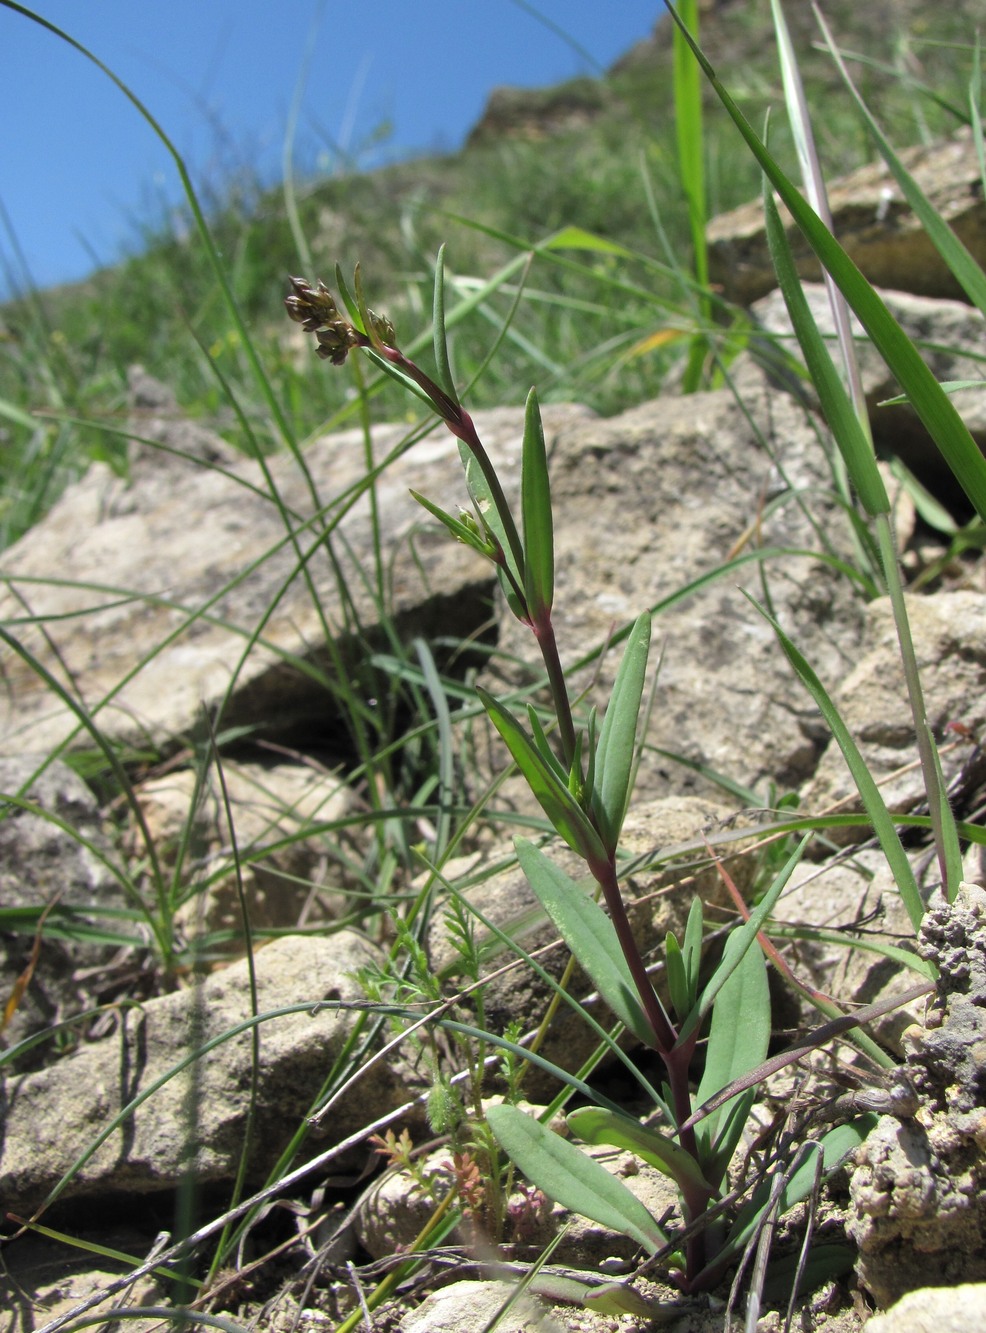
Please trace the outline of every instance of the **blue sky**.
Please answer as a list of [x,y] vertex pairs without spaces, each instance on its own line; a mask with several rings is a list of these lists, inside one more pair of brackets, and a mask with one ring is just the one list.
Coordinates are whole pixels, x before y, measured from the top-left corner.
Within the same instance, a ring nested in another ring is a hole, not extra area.
[[[298,158],[338,170],[340,147],[365,167],[387,155],[456,150],[480,115],[490,90],[501,83],[535,87],[606,67],[652,29],[664,6],[658,0],[357,0],[69,0],[38,0],[34,12],[87,47],[132,89],[164,127],[200,182],[248,165],[269,181],[278,180],[288,115],[309,53],[310,61],[296,137]],[[141,225],[162,216],[168,203],[181,198],[177,175],[165,149],[119,89],[82,54],[5,4],[0,9],[0,126],[0,293],[23,285],[20,255],[39,286],[75,279],[137,247]],[[372,136],[385,124],[391,129],[383,145],[371,149]]]

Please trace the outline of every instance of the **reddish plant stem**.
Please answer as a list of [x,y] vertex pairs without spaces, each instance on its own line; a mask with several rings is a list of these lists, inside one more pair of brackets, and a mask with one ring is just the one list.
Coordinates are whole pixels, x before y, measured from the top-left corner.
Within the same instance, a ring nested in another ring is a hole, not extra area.
[[575,758],[576,748],[576,735],[570,701],[551,620],[548,613],[543,619],[532,622],[531,626],[537,640],[548,677],[554,707],[559,727],[559,736],[565,767],[570,771]]

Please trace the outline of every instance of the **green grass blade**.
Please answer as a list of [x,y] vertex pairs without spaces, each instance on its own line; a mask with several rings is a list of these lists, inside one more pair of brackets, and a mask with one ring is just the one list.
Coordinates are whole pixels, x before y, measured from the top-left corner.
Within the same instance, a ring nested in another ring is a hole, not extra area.
[[864,806],[887,860],[914,930],[918,931],[924,914],[924,908],[913,871],[884,800],[855,743],[832,700],[814,671],[774,618],[751,598],[752,602],[772,627],[785,654],[818,706],[844,756]]
[[667,1244],[665,1235],[652,1215],[618,1178],[610,1174],[605,1168],[530,1116],[509,1105],[490,1106],[486,1113],[490,1128],[503,1149],[525,1176],[551,1199],[568,1209],[636,1240],[651,1255]]
[[780,288],[823,412],[831,430],[851,480],[866,511],[872,515],[889,511],[890,505],[877,464],[871,438],[862,425],[810,311],[773,196],[765,181],[764,202],[767,239]]
[[907,202],[945,263],[972,303],[986,316],[986,276],[970,251],[946,222],[905,167],[861,96],[835,44],[828,26],[814,3],[813,9],[832,57],[846,86]]
[[[675,29],[673,37],[673,82],[679,180],[686,199],[694,276],[699,292],[700,319],[710,314],[706,228],[707,218],[702,99],[700,72],[679,30]],[[705,338],[699,335],[692,339],[682,384],[683,392],[693,392],[700,386],[707,345]],[[699,9],[697,0],[677,0],[676,11],[680,21],[697,40],[699,32]]]
[[536,391],[532,388],[527,398],[523,444],[521,480],[525,591],[529,614],[536,623],[541,622],[550,613],[554,592],[554,556],[553,525],[549,477],[543,429]]
[[518,859],[531,887],[545,911],[584,971],[616,1017],[645,1044],[650,1044],[653,1035],[636,995],[636,989],[611,920],[592,897],[529,841],[519,838],[514,841]]
[[593,808],[603,840],[610,852],[616,848],[629,800],[635,753],[637,724],[647,669],[651,630],[651,616],[645,612],[636,621],[630,632],[601,728],[595,758],[595,777],[592,796]]
[[[943,868],[943,889],[949,902],[953,902],[964,876],[962,855],[957,826],[948,797],[948,790],[941,767],[940,754],[931,729],[925,721],[926,742],[935,770],[934,797],[939,802],[938,821],[941,832],[941,857]],[[933,797],[930,790],[929,798]]]
[[[908,395],[915,410],[980,516],[986,520],[986,462],[968,429],[916,349],[879,296],[770,153],[729,94],[697,45],[685,32],[685,37],[716,93],[749,148],[811,246],[824,268],[830,273],[896,379]],[[682,28],[672,6],[667,6],[674,22]]]

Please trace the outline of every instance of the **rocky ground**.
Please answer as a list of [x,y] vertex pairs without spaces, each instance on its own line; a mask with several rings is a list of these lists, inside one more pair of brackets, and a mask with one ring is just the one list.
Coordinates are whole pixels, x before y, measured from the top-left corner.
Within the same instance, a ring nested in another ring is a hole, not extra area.
[[[0,901],[74,927],[0,936],[0,995],[7,997],[0,1183],[9,1240],[0,1250],[4,1333],[72,1328],[89,1312],[127,1306],[129,1329],[157,1328],[175,1287],[153,1270],[186,1199],[185,1226],[215,1244],[234,1196],[255,1203],[250,1230],[199,1306],[244,1329],[337,1328],[420,1229],[450,1178],[447,1145],[432,1144],[431,1183],[383,1167],[370,1136],[406,1129],[421,1147],[432,1138],[421,1101],[432,1079],[418,1050],[361,1018],[366,972],[385,965],[392,937],[354,907],[367,854],[372,795],[347,778],[346,739],[324,691],[328,661],[359,674],[360,656],[386,649],[376,601],[359,573],[371,557],[367,499],[338,508],[337,554],[355,601],[345,603],[332,565],[305,527],[312,496],[292,459],[269,460],[272,481],[302,535],[293,546],[255,463],[235,456],[217,433],[183,418],[168,390],[133,370],[133,432],[142,438],[126,483],[97,464],[3,560],[2,616],[25,650],[3,656],[0,786],[12,799],[0,829]],[[567,661],[648,606],[656,607],[664,660],[626,842],[641,864],[627,882],[634,928],[646,948],[681,930],[693,892],[715,909],[726,902],[708,842],[744,892],[755,883],[758,812],[708,779],[711,770],[819,813],[852,808],[852,786],[841,756],[743,589],[764,598],[826,683],[894,811],[920,811],[922,798],[888,604],[863,598],[835,563],[855,561],[854,532],[828,493],[830,473],[811,402],[747,355],[733,368],[736,389],[660,399],[603,421],[576,404],[545,410],[556,514],[558,628]],[[934,896],[936,870],[920,838],[908,850],[930,906],[917,944],[879,853],[843,836],[794,876],[776,916],[816,934],[787,948],[798,975],[848,1005],[893,1000],[916,981],[899,961],[830,944],[842,931],[915,949],[940,968],[938,989],[885,1014],[871,1030],[900,1060],[914,1099],[831,1085],[846,1052],[766,1085],[755,1123],[811,1130],[813,1116],[885,1111],[852,1165],[829,1181],[816,1225],[819,1240],[851,1244],[852,1266],[802,1298],[796,1328],[850,1331],[892,1305],[889,1329],[978,1328],[986,1317],[984,1056],[986,866],[975,843],[965,853],[966,888],[952,906]],[[501,616],[491,632],[488,569],[421,522],[409,485],[453,511],[462,495],[455,443],[437,429],[387,467],[376,493],[396,622],[405,640],[495,636],[500,654],[481,678],[494,691],[528,679],[535,655],[518,624]],[[957,816],[981,825],[986,775],[979,740],[986,722],[986,570],[981,558],[951,558],[902,492],[896,513],[929,716]],[[687,1301],[647,1271],[633,1284],[644,1313],[593,1313],[556,1299],[572,1269],[623,1277],[638,1261],[626,1238],[574,1223],[565,1243],[498,1328],[721,1330],[730,1289]],[[519,1230],[505,1250],[446,1244],[373,1315],[374,1329],[420,1333],[487,1328],[535,1250]],[[911,261],[884,274],[887,302],[945,379],[981,379],[983,319],[942,291],[908,290]],[[552,943],[518,870],[495,868],[509,849],[492,823],[445,869],[477,909],[534,948]],[[133,949],[105,937],[108,920],[133,928],[135,891],[157,883],[181,882],[163,941],[210,941],[200,974],[167,965],[160,938]],[[911,415],[875,406],[895,392],[880,363],[863,359],[879,447],[907,460],[946,505],[956,500]],[[491,1030],[536,1025],[549,993],[532,972],[491,958],[484,1013]],[[88,721],[137,761],[133,802],[111,802],[63,756],[95,747]],[[361,441],[348,433],[317,441],[305,458],[318,493],[339,498],[360,478]],[[505,407],[475,419],[508,489],[515,489],[523,414]],[[659,1213],[676,1204],[664,1178],[617,1153],[607,1163]],[[439,911],[423,944],[450,997],[463,982]],[[580,1022],[560,1016],[544,1054],[575,1069],[591,1044]],[[203,713],[226,735],[250,737],[202,777]],[[476,722],[469,755],[476,788],[502,764],[502,755]],[[103,1248],[100,1257],[18,1224],[43,1205],[45,1226]],[[986,395],[970,387],[960,405],[977,440],[986,441]],[[493,799],[502,819],[531,812],[524,790],[508,780]],[[614,670],[610,654],[576,677],[604,701]],[[767,294],[753,308],[764,329],[784,331],[783,305]],[[971,147],[962,139],[945,160],[967,194]],[[799,554],[735,564],[719,579],[708,572],[759,547]],[[778,993],[778,1027],[797,1028],[807,1015]],[[803,1210],[784,1221],[778,1246],[793,1245],[806,1224]],[[374,433],[378,458],[404,438],[397,424]],[[242,957],[243,909],[264,946]],[[547,1101],[554,1089],[532,1075],[527,1094]],[[747,226],[741,237],[744,273],[757,242]],[[781,1328],[784,1316],[771,1306],[758,1327]],[[560,1218],[540,1215],[541,1243]]]

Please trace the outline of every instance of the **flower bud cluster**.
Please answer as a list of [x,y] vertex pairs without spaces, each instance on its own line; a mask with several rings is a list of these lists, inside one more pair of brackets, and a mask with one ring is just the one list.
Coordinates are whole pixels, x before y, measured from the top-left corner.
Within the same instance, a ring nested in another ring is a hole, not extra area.
[[[307,332],[315,334],[318,345],[316,351],[321,359],[330,359],[335,366],[343,364],[350,348],[374,345],[371,339],[361,332],[340,313],[332,294],[321,280],[314,286],[301,277],[291,277],[292,294],[284,300],[289,317]],[[385,317],[367,309],[366,313],[374,338],[392,346],[396,337],[393,324]]]

